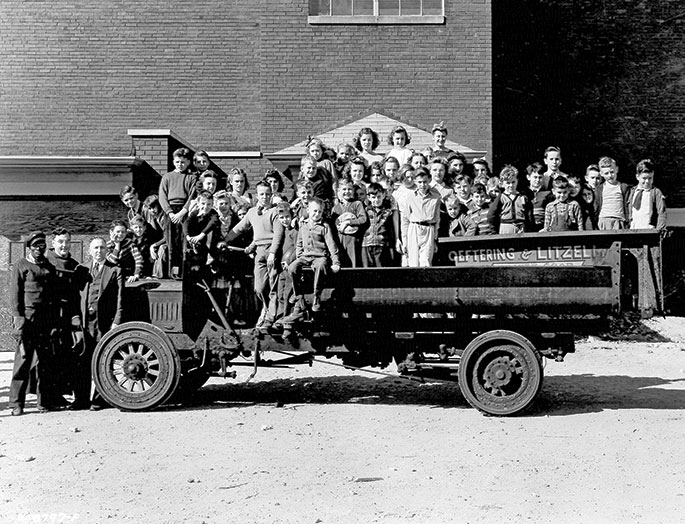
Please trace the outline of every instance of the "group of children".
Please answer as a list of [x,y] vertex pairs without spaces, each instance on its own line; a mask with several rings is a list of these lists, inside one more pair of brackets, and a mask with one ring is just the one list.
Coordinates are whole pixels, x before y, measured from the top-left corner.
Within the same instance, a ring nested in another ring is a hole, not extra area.
[[649,159],[637,164],[637,185],[631,188],[617,180],[618,168],[615,161],[607,156],[587,168],[584,179],[561,172],[561,150],[552,146],[544,151],[544,165],[536,162],[526,167],[525,189],[519,189],[519,171],[508,164],[494,177],[485,159],[475,159],[469,164],[463,154],[444,147],[448,131],[441,122],[432,129],[434,145],[420,153],[408,148],[411,138],[402,126],[394,127],[387,139],[392,148],[385,156],[376,153],[379,137],[372,129],[363,128],[351,143],[340,144],[334,153],[317,138],[308,139],[292,200],[285,193],[282,173],[270,169],[251,194],[246,171],[235,168],[224,182],[212,171],[209,156],[201,150],[193,155],[184,147],[174,152],[174,170],[163,176],[158,193],[140,201],[135,189],[127,185],[119,195],[128,210],[129,234],[123,222],[112,223],[110,254],[131,281],[144,276],[180,278],[185,267],[209,267],[220,273],[228,251],[243,250],[254,258],[254,290],[263,307],[258,326],[268,330],[279,324],[288,332],[304,311],[303,269],[312,268],[314,274],[312,310],[319,310],[324,277],[342,267],[430,266],[439,237],[602,229],[665,228],[666,214],[664,195],[653,186],[655,166]]

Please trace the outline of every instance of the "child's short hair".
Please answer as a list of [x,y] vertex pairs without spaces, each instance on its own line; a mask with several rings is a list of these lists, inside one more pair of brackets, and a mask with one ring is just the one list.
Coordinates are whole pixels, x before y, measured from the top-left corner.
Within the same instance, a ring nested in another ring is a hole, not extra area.
[[437,157],[433,157],[429,163],[429,165],[437,164],[441,164],[447,171],[448,163],[445,157],[435,156]]
[[116,219],[111,222],[109,231],[112,232],[117,227],[122,227],[127,230],[127,226],[126,223],[122,220]]
[[272,168],[266,171],[264,176],[264,180],[268,180],[270,178],[277,180],[278,184],[277,188],[277,192],[281,193],[284,189],[284,185],[282,173],[278,169]]
[[194,161],[199,158],[206,158],[206,159],[211,161],[211,160],[207,152],[203,150],[198,150],[194,153],[193,157],[193,161]]
[[529,176],[535,173],[540,173],[543,169],[543,165],[538,162],[534,162],[526,167],[526,171],[528,176]]
[[237,175],[242,176],[245,182],[245,185],[246,191],[250,186],[247,173],[244,169],[235,167],[230,170],[229,184],[230,186],[230,180],[233,176]]
[[339,143],[337,146],[337,150],[339,153],[341,149],[347,149],[354,152],[355,148],[352,144],[347,142],[342,142],[344,143]]
[[568,179],[564,176],[559,176],[554,179],[552,183],[552,187],[555,189],[565,189],[569,188],[569,183]]
[[142,215],[138,214],[133,215],[129,220],[129,227],[131,227],[135,225],[145,226],[147,223],[145,219]]
[[603,168],[611,167],[615,168],[617,167],[617,163],[616,162],[613,158],[606,156],[599,158],[598,167]]
[[191,152],[188,148],[182,147],[180,148],[179,148],[174,151],[172,156],[175,158],[185,158],[192,161],[193,157],[192,153]]
[[[383,170],[383,162],[378,161],[374,161],[369,165],[368,170],[369,174],[370,174],[375,170],[379,170],[382,174]],[[357,157],[360,158],[363,162],[363,157]]]
[[491,171],[488,161],[483,158],[477,158],[472,161],[472,165],[474,166],[476,165],[480,165],[484,166],[489,177],[491,175]]
[[290,216],[292,215],[292,211],[291,207],[289,203],[284,201],[280,201],[276,206],[278,215],[281,216]]
[[402,182],[404,181],[406,177],[408,172],[411,171],[412,173],[416,171],[415,170],[414,167],[410,164],[404,164],[400,169],[398,175],[398,179],[401,183]]
[[318,197],[311,197],[308,202],[308,206],[310,206],[313,204],[323,207],[324,205],[324,203],[322,199]]
[[429,171],[424,167],[418,167],[414,172],[414,179],[421,177],[426,177],[430,179],[431,175]]
[[296,190],[303,189],[309,189],[312,187],[312,183],[309,179],[299,178],[296,184]]
[[380,141],[377,133],[368,127],[364,127],[359,131],[357,135],[353,140],[354,143],[357,150],[362,151],[360,140],[363,135],[368,134],[372,135],[372,145],[371,149],[374,150],[378,147]]
[[373,182],[368,185],[367,190],[367,195],[372,196],[372,195],[381,194],[385,194],[385,190],[382,185],[376,182]]
[[560,154],[561,156],[561,150],[559,147],[553,146],[548,146],[544,151],[544,158],[546,158],[548,153],[551,152],[556,152]]
[[398,159],[393,156],[389,156],[384,159],[382,163],[383,169],[384,172],[385,170],[385,166],[387,166],[387,164],[394,163],[397,167],[398,171],[400,167],[400,163]]
[[518,181],[518,169],[511,165],[507,164],[502,169],[500,172],[499,178],[501,182],[513,182]]
[[368,178],[368,174],[371,169],[367,170],[365,160],[360,156],[356,156],[350,160],[345,166],[342,173],[343,177],[350,177],[351,170],[353,165],[359,165],[363,166],[363,179],[365,182]]
[[121,200],[123,200],[124,196],[129,194],[138,195],[137,191],[133,186],[129,185],[125,185],[120,191],[119,195]]
[[486,187],[484,184],[480,183],[475,183],[472,189],[472,193],[475,194],[482,194],[487,193]]
[[226,190],[221,190],[215,193],[214,192],[213,198],[214,202],[217,202],[222,200],[229,201],[232,199]]
[[159,199],[157,195],[153,194],[154,195],[150,195],[144,200],[143,205],[143,207],[149,209],[161,209],[161,204],[159,203]]
[[446,136],[448,133],[448,131],[444,123],[444,121],[440,121],[440,122],[433,125],[431,132],[431,134],[433,134],[437,131],[439,131],[445,134]]
[[460,200],[459,199],[455,194],[450,194],[445,200],[445,206],[449,206],[455,204],[455,203],[460,204],[461,204]]
[[307,164],[311,165],[315,167],[316,167],[318,163],[316,159],[312,156],[308,154],[305,154],[301,159],[301,167],[303,167]]
[[639,175],[643,173],[654,173],[656,170],[656,166],[651,159],[644,159],[637,163],[636,170],[636,174]]
[[406,130],[403,126],[398,125],[393,127],[389,134],[387,138],[387,142],[389,145],[393,145],[393,138],[394,134],[398,134],[400,133],[404,134],[405,138],[405,145],[407,145],[411,142],[411,138]]
[[209,191],[205,190],[200,190],[197,194],[197,199],[206,199],[210,201],[210,202],[213,201],[213,197],[211,193]]
[[594,171],[598,172],[600,171],[599,166],[598,164],[591,164],[587,166],[586,171],[586,176],[590,171]]
[[350,178],[346,176],[344,176],[338,180],[338,188],[345,186],[354,186],[354,181]]
[[263,179],[258,182],[257,183],[255,187],[257,191],[259,187],[265,187],[269,189],[271,192],[271,185],[264,179]]
[[467,182],[470,186],[472,183],[471,177],[467,175],[462,173],[454,178],[454,183],[456,184],[460,184],[463,182]]

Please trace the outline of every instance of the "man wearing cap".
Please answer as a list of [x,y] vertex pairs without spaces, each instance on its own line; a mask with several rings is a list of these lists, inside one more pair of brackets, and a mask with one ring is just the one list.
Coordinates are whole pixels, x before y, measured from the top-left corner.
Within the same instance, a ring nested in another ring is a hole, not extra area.
[[[79,355],[83,350],[83,333],[81,325],[80,304],[80,290],[85,286],[87,275],[87,269],[79,264],[71,255],[70,251],[71,243],[71,233],[63,227],[58,227],[53,231],[52,240],[52,249],[48,251],[46,257],[56,270],[56,286],[54,298],[58,323],[54,341],[55,346],[56,380],[60,393],[70,392],[74,390],[74,367]],[[67,408],[72,410],[89,408],[88,397],[85,402],[75,402]],[[63,398],[57,397],[55,401],[59,402]]]
[[106,260],[107,248],[105,240],[97,236],[90,242],[89,251],[92,261],[89,268],[89,274],[84,287],[81,292],[81,308],[85,339],[84,352],[77,361],[75,366],[74,403],[81,407],[88,405],[93,409],[99,409],[105,405],[104,401],[96,394],[91,405],[89,398],[91,386],[91,372],[90,363],[95,346],[106,332],[115,327],[121,322],[122,308],[122,299],[124,287],[124,278],[120,268],[113,266]]
[[45,412],[56,408],[55,404],[56,394],[54,383],[54,358],[51,345],[51,333],[56,325],[55,310],[52,298],[55,285],[55,267],[46,259],[46,236],[40,231],[34,231],[27,238],[25,244],[29,252],[26,257],[16,262],[13,269],[10,285],[10,303],[17,345],[10,388],[9,403],[14,416],[23,415],[31,367],[35,366],[37,373],[37,407],[39,412]]

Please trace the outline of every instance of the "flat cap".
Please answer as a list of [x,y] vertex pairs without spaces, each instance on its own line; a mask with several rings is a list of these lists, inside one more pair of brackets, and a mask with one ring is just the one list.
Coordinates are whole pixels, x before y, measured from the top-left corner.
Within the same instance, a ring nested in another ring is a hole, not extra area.
[[26,247],[29,247],[34,243],[39,240],[46,241],[46,235],[41,231],[32,231],[28,236],[25,242]]

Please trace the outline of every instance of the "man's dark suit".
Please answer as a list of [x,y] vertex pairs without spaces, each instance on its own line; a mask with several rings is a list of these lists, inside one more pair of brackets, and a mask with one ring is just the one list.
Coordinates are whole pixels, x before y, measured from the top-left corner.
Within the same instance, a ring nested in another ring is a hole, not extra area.
[[[122,299],[124,287],[124,278],[119,268],[110,265],[104,264],[99,274],[94,277],[92,265],[89,271],[89,278],[81,293],[81,311],[83,320],[84,336],[84,351],[77,364],[76,376],[80,377],[78,387],[74,385],[75,395],[75,403],[83,404],[90,403],[91,373],[91,360],[95,347],[104,334],[111,328],[112,324],[120,324],[122,315]],[[94,283],[99,284],[99,294],[94,301],[91,292]]]

